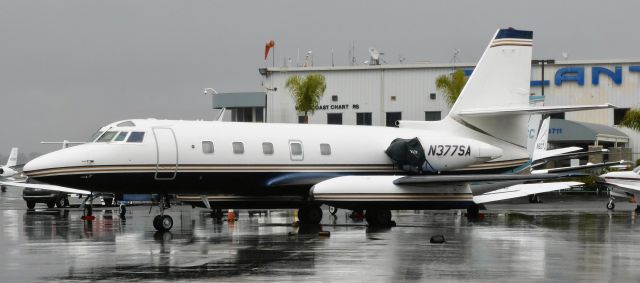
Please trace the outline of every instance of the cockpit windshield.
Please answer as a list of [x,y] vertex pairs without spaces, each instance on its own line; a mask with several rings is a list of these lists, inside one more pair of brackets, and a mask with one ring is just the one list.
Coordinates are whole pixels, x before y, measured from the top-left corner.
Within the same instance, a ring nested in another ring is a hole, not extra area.
[[93,134],[89,139],[88,141],[91,142],[93,142],[104,132],[99,130]]
[[97,142],[109,142],[115,137],[118,132],[114,131],[108,131],[106,132],[95,141]]

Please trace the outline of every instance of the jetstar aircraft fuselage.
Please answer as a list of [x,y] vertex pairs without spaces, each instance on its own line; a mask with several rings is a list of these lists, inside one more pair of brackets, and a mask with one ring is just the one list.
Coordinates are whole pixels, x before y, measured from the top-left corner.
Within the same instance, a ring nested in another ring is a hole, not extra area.
[[[384,175],[403,173],[384,152],[395,138],[420,138],[429,166],[425,168],[424,174],[457,171],[502,172],[520,166],[527,161],[527,151],[494,138],[484,141],[468,137],[456,136],[438,131],[398,128],[324,125],[268,124],[198,121],[183,121],[144,119],[117,122],[102,128],[93,142],[53,152],[28,163],[25,169],[30,177],[46,183],[98,192],[102,191],[136,193],[201,194],[229,194],[263,196],[269,195],[306,197],[310,186],[326,179],[344,175]],[[460,127],[459,132],[473,132]]]

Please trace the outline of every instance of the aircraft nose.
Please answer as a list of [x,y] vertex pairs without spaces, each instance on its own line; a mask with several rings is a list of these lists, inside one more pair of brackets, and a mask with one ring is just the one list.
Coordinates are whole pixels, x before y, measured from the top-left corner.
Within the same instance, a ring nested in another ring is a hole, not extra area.
[[52,154],[50,153],[38,157],[26,163],[23,168],[23,171],[28,177],[30,173],[31,173],[42,170],[53,168],[54,165],[51,162],[52,158],[48,155]]

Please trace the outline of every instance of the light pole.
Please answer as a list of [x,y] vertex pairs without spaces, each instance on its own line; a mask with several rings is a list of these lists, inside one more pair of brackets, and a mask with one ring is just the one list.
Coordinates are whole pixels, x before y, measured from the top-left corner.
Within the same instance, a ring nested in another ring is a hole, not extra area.
[[541,65],[541,95],[544,96],[544,87],[545,83],[544,76],[544,70],[545,64],[555,64],[555,60],[553,59],[547,59],[545,60],[533,60],[531,61],[532,65]]

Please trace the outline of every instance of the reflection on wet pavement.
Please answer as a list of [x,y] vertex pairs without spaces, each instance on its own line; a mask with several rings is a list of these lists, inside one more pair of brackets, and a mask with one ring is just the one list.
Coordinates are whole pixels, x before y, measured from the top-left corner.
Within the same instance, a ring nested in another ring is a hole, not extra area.
[[[201,210],[185,206],[174,206],[169,212],[176,222],[171,232],[157,233],[150,224],[155,212],[149,213],[148,207],[130,207],[127,219],[119,219],[116,209],[96,209],[96,221],[81,222],[79,209],[38,209],[29,212],[15,199],[3,194],[0,198],[0,216],[3,222],[0,228],[0,272],[3,282],[46,281],[170,281],[289,281],[293,282],[362,281],[406,281],[419,280],[504,281],[525,280],[637,282],[640,278],[637,266],[640,261],[640,229],[634,214],[628,210],[609,213],[599,208],[592,211],[571,211],[571,207],[583,207],[585,202],[556,204],[562,210],[506,210],[505,205],[496,210],[489,210],[480,221],[469,221],[459,211],[393,211],[397,227],[382,229],[368,228],[365,223],[352,221],[342,209],[335,218],[326,212],[322,227],[292,227],[293,214],[289,211],[274,211],[266,215],[250,217],[242,210],[238,221],[231,223],[215,220]],[[443,244],[431,244],[428,239],[435,234],[443,234],[447,241]],[[318,236],[319,230],[330,231],[330,236]]]

